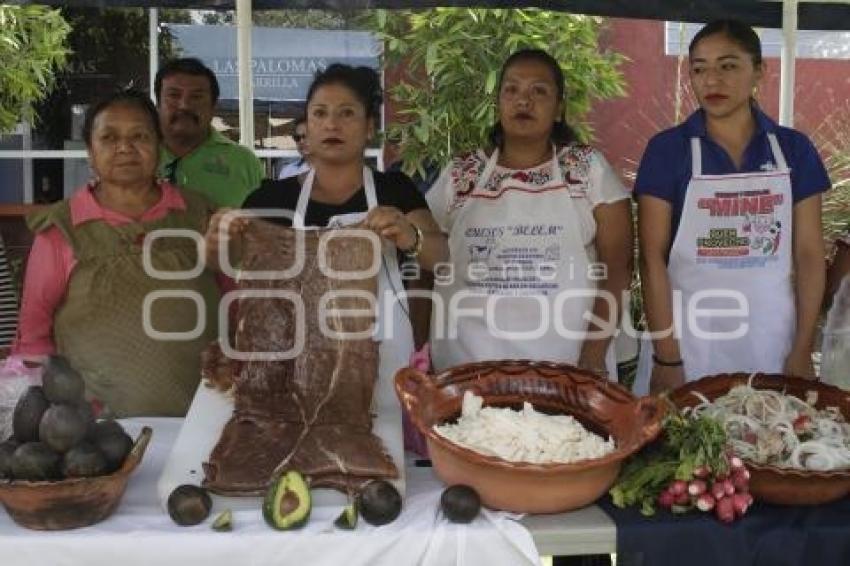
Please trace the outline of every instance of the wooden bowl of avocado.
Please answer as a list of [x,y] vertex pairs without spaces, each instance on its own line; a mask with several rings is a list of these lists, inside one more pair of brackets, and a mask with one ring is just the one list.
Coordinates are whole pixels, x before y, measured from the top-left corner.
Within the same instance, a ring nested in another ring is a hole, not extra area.
[[67,530],[91,525],[106,519],[117,507],[125,490],[129,477],[141,461],[153,431],[148,427],[144,427],[120,467],[112,473],[91,477],[77,477],[52,481],[0,480],[0,500],[12,519],[19,525],[36,530]]

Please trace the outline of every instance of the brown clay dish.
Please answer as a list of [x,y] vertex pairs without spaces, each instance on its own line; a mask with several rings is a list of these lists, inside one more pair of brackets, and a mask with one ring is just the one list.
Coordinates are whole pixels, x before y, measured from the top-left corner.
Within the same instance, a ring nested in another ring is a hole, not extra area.
[[[447,485],[466,484],[474,488],[488,507],[516,512],[553,513],[579,508],[594,502],[609,489],[618,475],[622,461],[659,435],[664,409],[658,400],[648,397],[639,399],[622,386],[566,364],[524,361],[493,361],[456,366],[433,377],[410,368],[400,370],[395,377],[396,392],[415,426],[425,435],[435,472]],[[463,394],[467,389],[484,398],[485,406],[520,407],[526,400],[538,410],[553,414],[571,414],[595,433],[614,436],[617,449],[604,457],[568,464],[542,464],[516,463],[478,453],[454,444],[433,431],[433,425],[455,420],[460,414]]]
[[[850,493],[850,470],[823,472],[783,468],[746,461],[747,466],[751,473],[750,490],[756,500],[775,504],[790,505],[816,505],[837,500]],[[816,408],[837,406],[846,419],[850,420],[850,393],[839,388],[819,382],[776,374],[756,374],[752,383],[754,388],[776,390],[805,400],[808,391],[816,391],[818,395]],[[671,401],[681,408],[697,405],[699,401],[691,392],[697,391],[712,400],[723,395],[736,385],[747,383],[750,373],[735,373],[704,377],[679,388],[671,394]]]
[[0,481],[0,500],[13,520],[20,525],[34,530],[66,530],[95,524],[107,518],[117,507],[125,490],[130,475],[141,461],[152,434],[151,428],[144,427],[120,469],[108,475],[88,478],[76,478],[57,481]]

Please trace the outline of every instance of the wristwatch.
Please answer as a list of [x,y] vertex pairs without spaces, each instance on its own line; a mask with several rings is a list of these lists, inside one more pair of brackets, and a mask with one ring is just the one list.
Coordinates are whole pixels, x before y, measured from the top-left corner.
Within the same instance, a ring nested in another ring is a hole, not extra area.
[[416,224],[412,223],[411,224],[415,232],[415,238],[414,243],[409,250],[403,250],[403,253],[410,258],[417,258],[420,253],[422,249],[424,240],[424,236],[422,231]]

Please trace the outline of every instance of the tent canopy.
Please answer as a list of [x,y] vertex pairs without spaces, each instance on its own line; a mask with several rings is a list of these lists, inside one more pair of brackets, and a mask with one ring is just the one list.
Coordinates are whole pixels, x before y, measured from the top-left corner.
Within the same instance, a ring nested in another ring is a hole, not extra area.
[[[432,8],[436,7],[537,8],[602,16],[690,22],[706,22],[719,17],[735,18],[758,27],[782,28],[782,0],[535,0],[253,0],[253,9],[319,9],[346,10],[374,8]],[[798,29],[831,30],[850,30],[850,3],[839,0],[812,2],[802,0],[799,6]],[[158,7],[162,8],[233,9],[237,0],[76,0],[52,1],[34,3],[86,7]]]

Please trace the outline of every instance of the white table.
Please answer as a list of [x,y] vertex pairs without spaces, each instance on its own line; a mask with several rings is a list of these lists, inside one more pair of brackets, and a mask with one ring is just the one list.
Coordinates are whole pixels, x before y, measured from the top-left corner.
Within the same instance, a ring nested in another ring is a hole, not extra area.
[[[235,512],[235,530],[231,533],[215,533],[209,527],[211,519],[197,527],[177,527],[158,503],[156,484],[165,461],[180,429],[181,419],[147,418],[125,420],[127,431],[135,436],[143,425],[151,426],[155,431],[142,463],[132,476],[120,506],[110,518],[96,525],[70,531],[46,532],[28,530],[15,524],[5,513],[0,512],[0,559],[2,565],[94,566],[98,564],[180,566],[217,563],[237,566],[283,564],[315,564],[317,559],[309,553],[333,554],[336,541],[345,541],[345,537],[361,536],[361,546],[383,546],[390,550],[402,540],[410,541],[410,532],[405,530],[405,514],[395,523],[379,529],[360,523],[354,532],[336,530],[330,525],[339,509],[314,508],[310,523],[300,538],[275,531],[265,525],[259,510]],[[592,506],[579,511],[556,515],[524,517],[521,522],[530,532],[541,555],[560,555],[616,552],[616,530],[614,524],[600,508]],[[443,487],[430,468],[409,466],[406,498],[437,498]],[[488,525],[477,520],[472,526],[449,530],[449,536],[457,536],[457,558],[448,562],[475,564],[481,563],[460,547],[476,548],[476,537],[486,541]],[[287,543],[291,550],[286,559],[277,551],[285,541],[296,541],[295,545]],[[356,564],[358,557],[347,555],[339,563]],[[373,557],[366,559],[370,565],[376,563]],[[212,517],[222,510],[214,507]]]

